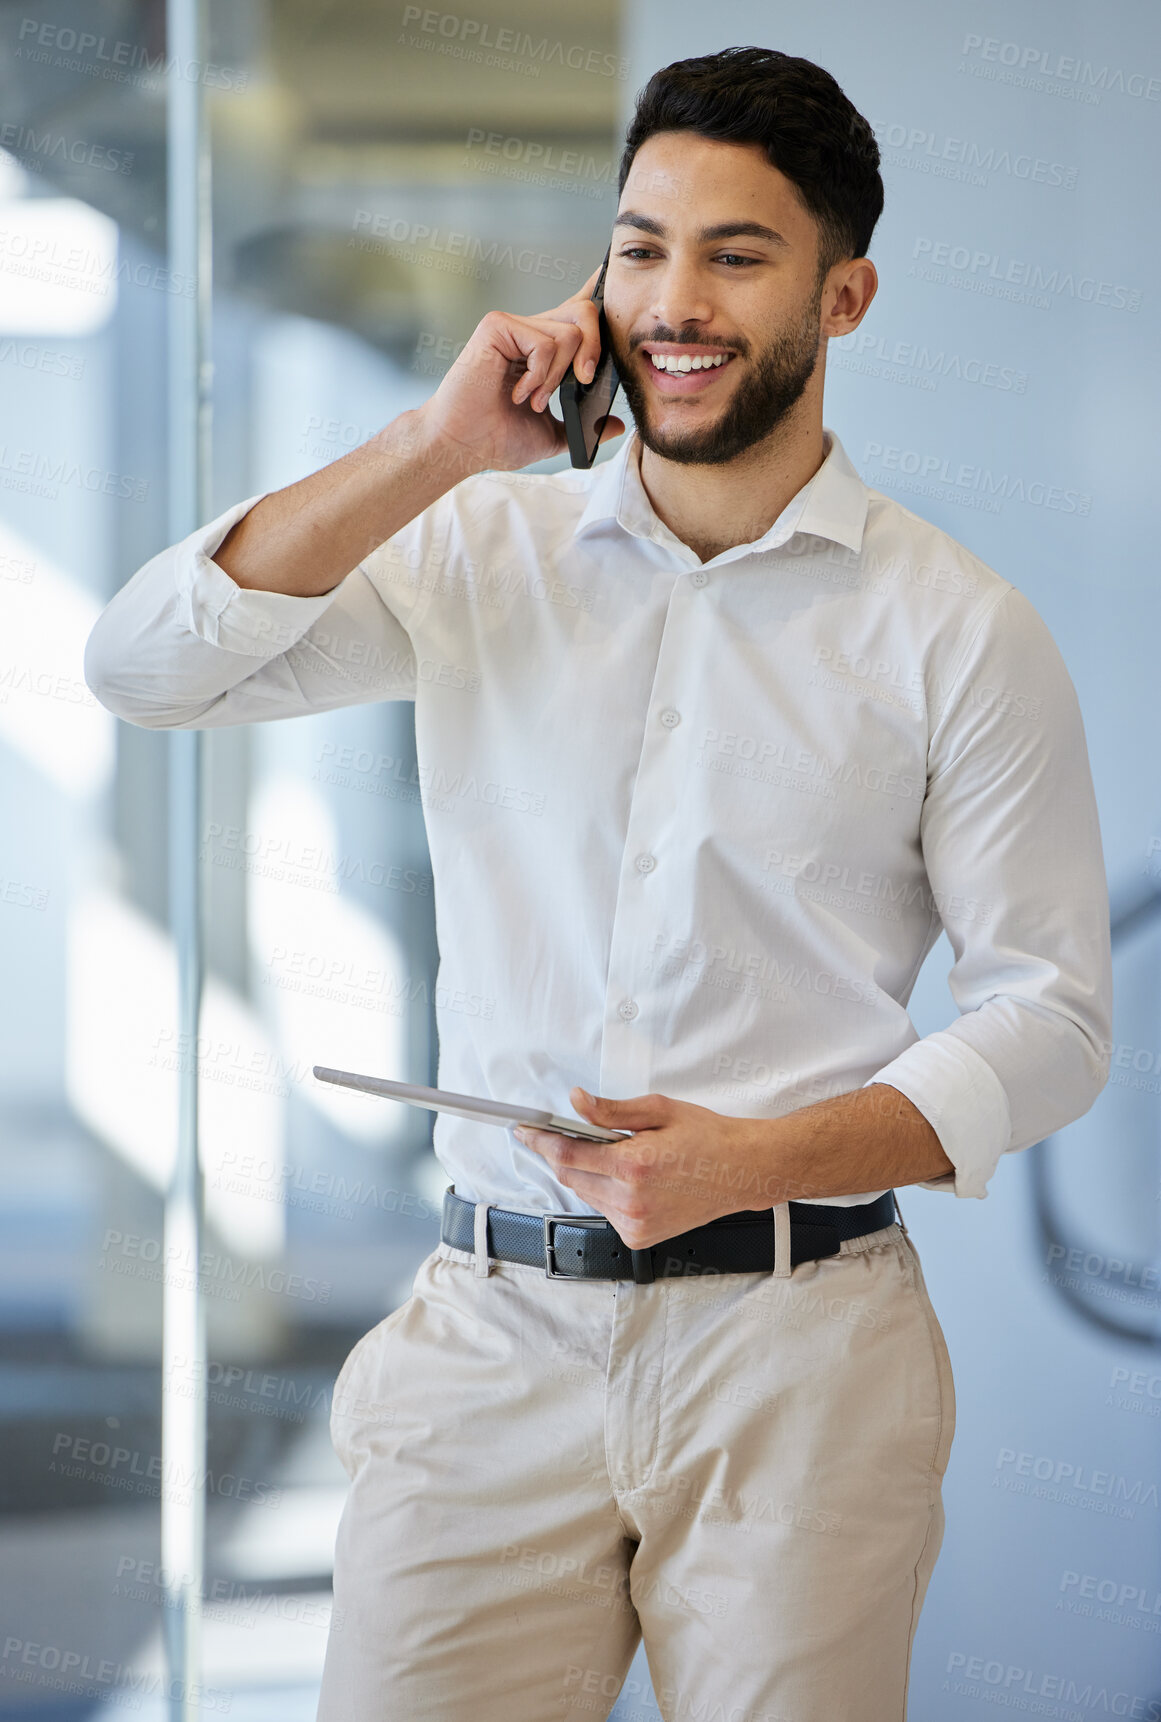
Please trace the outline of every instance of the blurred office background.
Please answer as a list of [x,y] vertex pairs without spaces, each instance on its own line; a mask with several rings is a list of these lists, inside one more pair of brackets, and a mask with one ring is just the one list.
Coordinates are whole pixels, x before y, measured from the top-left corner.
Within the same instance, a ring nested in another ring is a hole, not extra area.
[[[327,464],[429,393],[487,308],[549,309],[600,262],[616,202],[616,160],[634,95],[657,65],[738,42],[779,47],[826,65],[877,129],[888,203],[872,248],[882,289],[860,331],[830,347],[827,418],[866,480],[949,530],[1030,597],[1063,650],[1085,713],[1116,922],[1117,1014],[1111,1083],[1091,1113],[1056,1140],[1002,1165],[983,1204],[912,1190],[901,1197],[953,1355],[960,1419],[946,1487],[949,1529],[916,1641],[911,1712],[923,1722],[966,1722],[990,1703],[1065,1716],[1154,1715],[1161,1700],[1159,1189],[1161,790],[1154,740],[1159,609],[1152,496],[1158,375],[1156,175],[1161,108],[1161,21],[1141,0],[1101,12],[1076,1],[840,0],[818,9],[769,0],[474,0],[464,13],[368,0],[212,0],[207,62],[175,70],[204,82],[214,155],[213,512]],[[151,1719],[165,1714],[159,1531],[161,1281],[189,1267],[163,1258],[160,1198],[176,1151],[176,1081],[192,1050],[179,1034],[168,904],[167,737],[114,721],[84,688],[86,634],[107,598],[166,541],[166,315],[175,281],[166,261],[165,15],[160,0],[4,0],[0,10],[0,898],[5,983],[0,998],[0,1507],[0,1718],[74,1719],[130,1704]],[[441,1179],[423,1115],[319,1089],[313,1062],[434,1081],[432,902],[408,706],[389,704],[206,736],[207,980],[199,1045],[208,1226],[202,1281],[208,1325],[206,1704],[252,1722],[312,1718],[327,1629],[332,1542],[345,1480],[326,1439],[330,1385],[352,1342],[407,1295],[414,1268],[435,1243]],[[920,977],[911,1008],[921,1034],[951,1019],[943,939]],[[657,1716],[641,1656],[615,1711],[621,1722]]]

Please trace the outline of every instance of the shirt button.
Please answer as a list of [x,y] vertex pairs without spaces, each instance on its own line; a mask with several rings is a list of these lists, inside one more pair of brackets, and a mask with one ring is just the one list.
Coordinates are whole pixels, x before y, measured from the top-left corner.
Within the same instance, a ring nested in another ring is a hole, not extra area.
[[656,865],[656,860],[651,854],[642,854],[636,858],[636,866],[639,872],[646,874],[652,871]]
[[679,712],[672,708],[667,708],[660,715],[662,724],[669,728],[674,728],[680,723],[681,719]]
[[691,574],[691,581],[694,586],[699,587],[703,587],[707,584],[709,577],[707,573],[702,569],[698,569]]
[[619,1007],[619,1013],[623,1020],[627,1021],[632,1021],[638,1013],[639,1006],[632,1000],[626,1000],[621,1003]]

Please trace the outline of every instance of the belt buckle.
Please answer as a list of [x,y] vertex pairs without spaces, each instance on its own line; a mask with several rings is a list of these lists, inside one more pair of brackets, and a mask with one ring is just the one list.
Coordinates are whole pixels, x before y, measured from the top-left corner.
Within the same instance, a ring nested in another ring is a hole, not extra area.
[[553,1227],[558,1224],[568,1224],[572,1226],[595,1228],[603,1227],[609,1224],[603,1217],[565,1214],[546,1214],[542,1216],[545,1258],[545,1276],[550,1279],[571,1279],[585,1276],[564,1274],[556,1269],[555,1244],[553,1236]]

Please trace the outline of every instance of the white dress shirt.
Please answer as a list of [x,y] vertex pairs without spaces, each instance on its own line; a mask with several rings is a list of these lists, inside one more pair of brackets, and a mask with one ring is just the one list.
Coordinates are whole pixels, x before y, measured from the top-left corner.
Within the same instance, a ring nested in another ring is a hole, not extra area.
[[[1112,993],[1107,885],[1084,731],[1073,684],[1045,623],[1024,595],[945,533],[863,483],[831,430],[823,464],[762,537],[701,562],[656,516],[640,481],[638,436],[630,430],[616,456],[586,472],[480,474],[462,481],[317,599],[240,589],[211,557],[253,496],[143,566],[97,619],[86,653],[86,680],[104,706],[135,724],[162,729],[258,722],[382,699],[415,700],[417,758],[436,897],[440,998],[471,992],[496,1001],[491,1015],[438,1007],[440,1086],[568,1113],[571,1085],[617,1099],[656,1091],[734,1116],[773,1117],[873,1082],[891,1084],[932,1124],[956,1172],[929,1185],[980,1198],[1001,1155],[1027,1146],[1088,1111],[1108,1077]],[[438,1114],[433,1138],[438,1159],[461,1195],[527,1211],[595,1212],[509,1131]],[[956,957],[948,981],[959,1015],[948,1028],[919,1039],[906,1007],[917,974],[943,926]],[[738,1209],[768,1206],[761,1191],[738,1185]],[[871,1200],[873,1188],[831,1198],[839,1204]]]

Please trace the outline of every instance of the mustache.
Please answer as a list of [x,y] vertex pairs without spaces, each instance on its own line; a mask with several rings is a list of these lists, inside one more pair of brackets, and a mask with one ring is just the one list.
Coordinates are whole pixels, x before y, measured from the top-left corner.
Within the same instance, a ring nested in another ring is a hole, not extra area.
[[705,336],[692,336],[658,326],[653,331],[630,337],[628,347],[630,354],[646,342],[676,344],[687,344],[726,349],[744,356],[750,344],[733,339]]

